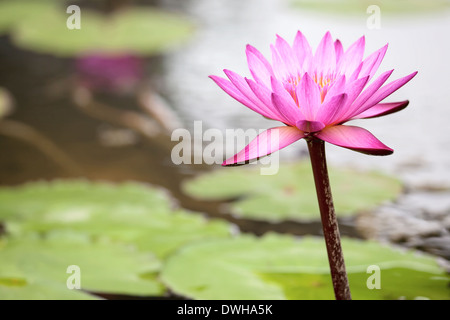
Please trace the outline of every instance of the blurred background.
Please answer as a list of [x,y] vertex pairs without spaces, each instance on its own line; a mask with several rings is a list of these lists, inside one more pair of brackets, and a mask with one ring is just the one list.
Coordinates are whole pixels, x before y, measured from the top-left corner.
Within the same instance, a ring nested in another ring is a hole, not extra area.
[[[252,44],[268,58],[277,33],[291,43],[300,29],[314,49],[327,30],[347,48],[362,35],[366,36],[366,55],[389,43],[389,47],[379,72],[394,69],[393,79],[419,70],[418,76],[385,101],[411,101],[407,109],[386,117],[358,122],[396,151],[389,157],[372,157],[327,145],[327,156],[331,165],[362,170],[375,170],[401,181],[402,190],[395,200],[369,211],[359,209],[358,216],[341,220],[343,234],[351,237],[375,239],[423,251],[446,261],[450,260],[450,145],[449,65],[450,2],[443,0],[428,1],[346,0],[341,1],[277,0],[84,0],[66,2],[62,0],[1,0],[0,6],[0,183],[2,187],[20,186],[27,182],[63,179],[116,182],[132,181],[146,183],[166,189],[180,208],[203,213],[206,217],[225,220],[241,231],[261,235],[271,231],[297,235],[320,235],[319,221],[253,219],[224,212],[223,205],[230,200],[213,200],[190,196],[182,187],[182,182],[219,168],[221,165],[173,165],[170,152],[176,143],[169,138],[175,128],[193,129],[194,121],[202,120],[204,129],[265,129],[273,126],[272,122],[257,115],[228,96],[207,77],[212,74],[222,76],[224,67],[249,77],[245,54],[245,44]],[[305,159],[306,144],[296,143],[280,152],[280,159],[289,162]],[[67,10],[70,4],[80,7],[80,29],[76,29],[76,9]],[[3,223],[0,232],[4,237],[8,235],[8,223]]]

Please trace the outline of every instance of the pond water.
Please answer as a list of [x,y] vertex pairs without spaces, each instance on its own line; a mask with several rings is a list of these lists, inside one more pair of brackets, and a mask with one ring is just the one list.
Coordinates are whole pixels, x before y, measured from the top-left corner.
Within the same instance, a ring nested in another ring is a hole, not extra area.
[[[156,90],[175,112],[184,127],[192,130],[194,121],[202,120],[204,128],[215,128],[223,131],[231,128],[260,129],[272,127],[274,123],[261,117],[230,98],[207,77],[211,74],[221,75],[224,67],[248,76],[245,54],[245,44],[252,44],[267,56],[277,33],[292,43],[296,30],[302,30],[314,48],[328,29],[347,47],[362,35],[366,35],[366,52],[371,53],[388,42],[390,46],[381,68],[382,71],[395,68],[394,79],[418,70],[419,74],[413,81],[390,97],[389,101],[411,100],[409,107],[402,112],[383,118],[354,122],[368,129],[394,150],[394,155],[387,157],[371,157],[328,145],[328,160],[333,164],[396,173],[405,183],[413,208],[401,202],[401,210],[408,215],[424,203],[444,203],[438,214],[450,212],[450,204],[446,201],[450,182],[450,130],[448,123],[450,94],[448,77],[450,66],[446,61],[450,55],[450,45],[448,40],[450,15],[448,11],[423,14],[385,14],[381,11],[381,29],[369,29],[367,25],[368,14],[364,12],[351,15],[318,13],[314,11],[294,10],[287,2],[274,0],[183,0],[161,0],[161,6],[185,13],[196,25],[196,32],[190,41],[165,55],[146,59],[149,75]],[[0,185],[12,185],[31,180],[84,176],[88,178],[114,181],[137,180],[164,186],[172,192],[184,207],[222,217],[236,223],[242,230],[261,234],[269,230],[302,234],[309,233],[320,234],[320,224],[265,223],[233,218],[220,212],[220,203],[195,201],[184,195],[178,186],[182,180],[204,170],[215,169],[220,165],[174,166],[170,157],[171,144],[169,136],[146,139],[122,127],[88,115],[79,110],[70,96],[74,78],[74,61],[16,49],[6,35],[0,39],[0,84],[12,93],[17,107],[10,119],[28,124],[52,140],[81,167],[82,172],[70,172],[59,167],[31,145],[0,135]],[[99,94],[98,99],[122,110],[138,110],[136,101],[132,95]],[[305,155],[306,145],[301,141],[281,151],[280,159],[291,160]],[[104,136],[125,133],[127,144],[105,147]],[[353,227],[342,221],[342,234],[358,236]],[[439,235],[449,237],[445,227]],[[418,203],[415,193],[424,201]],[[434,196],[437,189],[442,197]],[[450,243],[446,241],[443,246],[448,248]]]

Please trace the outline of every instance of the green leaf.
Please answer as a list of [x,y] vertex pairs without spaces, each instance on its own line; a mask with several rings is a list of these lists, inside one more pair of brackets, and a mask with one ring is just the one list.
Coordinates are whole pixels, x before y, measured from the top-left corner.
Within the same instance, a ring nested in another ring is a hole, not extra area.
[[[118,184],[82,181],[59,181],[50,182],[36,182],[17,187],[0,188],[0,219],[6,227],[6,235],[0,245],[0,298],[13,299],[61,299],[96,298],[87,293],[92,292],[149,296],[162,296],[166,288],[157,280],[162,259],[186,243],[230,235],[230,225],[225,222],[208,220],[198,214],[173,209],[175,203],[163,189],[137,183],[126,183]],[[65,271],[69,265],[78,265],[81,270],[82,289],[87,291],[68,290],[65,283],[68,276]]]
[[[293,237],[272,234],[259,238],[248,236],[240,236],[233,239],[224,239],[186,246],[176,254],[169,258],[163,269],[162,280],[176,293],[195,299],[250,299],[254,300],[275,299],[334,299],[325,247],[323,239],[308,237],[297,239]],[[343,238],[343,247],[353,299],[391,299],[425,297],[433,299],[450,299],[450,293],[447,285],[450,279],[431,257],[410,252],[404,252],[373,242],[366,242]],[[366,283],[371,274],[366,271],[371,264],[380,267],[381,289],[368,289]]]
[[0,30],[11,29],[13,40],[18,46],[40,52],[61,56],[73,56],[91,52],[114,53],[131,53],[145,55],[150,55],[160,53],[189,38],[194,28],[192,23],[185,18],[179,15],[148,7],[131,7],[107,16],[84,7],[80,7],[80,29],[69,29],[66,22],[72,14],[66,13],[66,8],[56,1],[44,1],[39,5],[35,4],[29,5],[28,1],[13,1],[5,2],[0,8],[0,17],[5,16],[4,21],[0,25]]
[[[193,197],[205,200],[217,200],[238,199],[230,204],[230,212],[237,216],[259,220],[265,220],[276,222],[287,220],[298,220],[302,221],[320,219],[312,171],[309,162],[293,164],[282,164],[277,175],[260,175],[258,168],[225,168],[199,176],[185,182],[182,186],[184,192]],[[402,189],[401,183],[394,178],[374,172],[362,172],[346,169],[330,168],[330,178],[335,206],[338,217],[350,216],[362,210],[369,209],[387,201],[393,200],[398,196]]]
[[[95,298],[83,292],[102,292],[150,296],[163,294],[165,290],[164,286],[156,279],[156,273],[160,267],[160,263],[155,257],[148,253],[138,252],[132,247],[114,243],[106,239],[100,239],[94,242],[88,237],[78,234],[58,233],[48,233],[45,238],[34,235],[30,235],[5,239],[0,243],[0,299],[30,299]],[[79,267],[80,283],[82,291],[75,289],[69,289],[66,284],[73,272],[68,267],[74,265]],[[152,278],[148,274],[153,274]]]
[[[38,16],[44,14],[50,7],[56,3],[52,0],[41,0],[37,1],[29,0],[5,0],[0,2],[0,34],[10,31],[22,20],[26,20],[34,16]],[[61,7],[61,10],[65,11],[64,8]]]
[[75,226],[79,223],[92,220],[98,217],[102,219],[126,210],[126,214],[144,214],[151,209],[152,212],[165,213],[171,210],[170,198],[163,190],[137,183],[125,183],[116,185],[112,183],[102,182],[96,182],[92,183],[86,180],[78,180],[70,181],[59,180],[52,182],[34,182],[15,187],[6,187],[0,188],[0,220],[11,219],[15,221],[26,222],[30,220],[52,223],[71,224]]
[[[0,299],[5,300],[96,300],[100,298],[81,290],[69,290],[65,284],[47,280],[37,280],[30,283],[26,283],[26,280],[22,279],[7,278],[5,279],[0,279]],[[25,282],[22,286],[15,285],[13,284],[18,281]]]
[[61,230],[84,233],[94,236],[106,236],[114,240],[132,244],[136,246],[143,251],[150,251],[160,258],[163,258],[182,245],[189,242],[211,237],[229,237],[231,227],[227,222],[216,220],[208,220],[199,214],[173,209],[174,202],[164,190],[138,183],[111,184],[105,183],[90,183],[86,181],[59,181],[51,183],[42,182],[29,184],[16,188],[0,188],[0,221],[5,221],[8,232],[13,234],[20,235],[32,232],[45,233],[54,230]]
[[322,12],[346,14],[365,14],[369,6],[377,5],[383,14],[397,14],[420,13],[431,11],[443,10],[450,7],[448,1],[444,0],[430,0],[426,1],[420,0],[364,0],[366,1],[358,0],[343,0],[339,1],[331,0],[323,0],[319,1],[311,0],[291,0],[296,7],[301,8],[311,9]]

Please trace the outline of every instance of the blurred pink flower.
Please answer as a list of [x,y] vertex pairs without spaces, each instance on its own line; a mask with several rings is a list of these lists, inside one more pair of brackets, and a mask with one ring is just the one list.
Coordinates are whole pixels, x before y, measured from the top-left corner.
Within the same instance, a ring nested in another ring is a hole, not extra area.
[[363,59],[365,38],[361,37],[344,52],[340,40],[333,41],[329,31],[325,34],[314,54],[304,35],[299,30],[292,46],[278,35],[275,44],[271,46],[272,64],[254,47],[247,45],[246,52],[249,69],[254,79],[245,78],[229,70],[223,70],[228,79],[215,76],[210,76],[226,93],[252,110],[270,119],[281,121],[286,125],[269,129],[263,132],[241,151],[225,161],[222,165],[231,165],[264,156],[283,148],[302,138],[315,137],[335,145],[372,155],[389,155],[394,151],[385,145],[367,130],[357,126],[343,125],[350,120],[383,116],[400,110],[408,106],[408,101],[385,103],[380,102],[405,84],[416,75],[417,71],[383,86],[394,70],[386,71],[370,82],[376,72],[387,50],[386,45]]
[[78,80],[82,85],[92,90],[111,92],[125,92],[129,91],[142,81],[144,73],[144,62],[140,57],[129,54],[117,55],[110,55],[99,53],[94,53],[78,57],[75,62]]

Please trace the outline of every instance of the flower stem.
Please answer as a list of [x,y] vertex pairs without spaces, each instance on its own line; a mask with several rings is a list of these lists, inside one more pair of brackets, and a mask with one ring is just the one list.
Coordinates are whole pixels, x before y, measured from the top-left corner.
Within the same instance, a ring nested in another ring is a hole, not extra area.
[[328,256],[333,286],[336,300],[351,300],[351,295],[344,260],[340,239],[338,224],[334,208],[326,161],[324,141],[311,137],[307,141],[312,167],[320,211],[323,230]]

